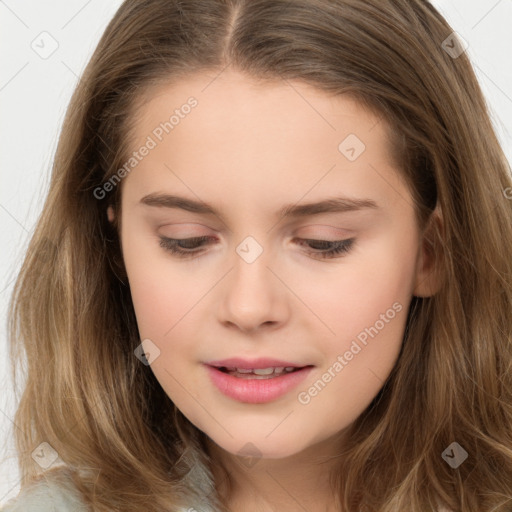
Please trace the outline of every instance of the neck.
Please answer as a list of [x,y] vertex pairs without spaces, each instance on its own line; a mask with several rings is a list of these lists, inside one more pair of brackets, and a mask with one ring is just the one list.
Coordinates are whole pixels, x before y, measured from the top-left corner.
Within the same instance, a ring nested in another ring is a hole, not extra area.
[[[305,450],[287,457],[275,459],[269,458],[249,458],[231,454],[208,439],[207,444],[210,457],[214,462],[212,470],[219,496],[231,511],[244,510],[244,512],[267,512],[277,510],[281,512],[292,512],[303,509],[309,512],[341,512],[333,491],[330,486],[329,476],[336,468],[337,454],[341,453],[340,443],[330,439],[309,447]],[[228,485],[227,478],[220,466],[226,470],[232,485]]]

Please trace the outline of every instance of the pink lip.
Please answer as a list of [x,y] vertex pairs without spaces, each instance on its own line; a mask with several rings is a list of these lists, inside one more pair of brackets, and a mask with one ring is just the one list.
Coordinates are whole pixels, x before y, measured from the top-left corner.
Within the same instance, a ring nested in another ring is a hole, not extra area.
[[[230,375],[223,372],[215,366],[206,365],[210,378],[219,391],[228,397],[241,402],[256,404],[270,402],[284,395],[294,388],[308,376],[314,366],[307,366],[293,372],[265,379],[246,379]],[[268,360],[262,365],[261,360],[256,363],[253,361],[250,366],[240,366],[240,359],[236,364],[232,364],[234,360],[225,360],[221,366],[244,368],[266,368],[277,365],[275,361],[268,365]],[[279,366],[295,366],[292,364],[279,362]]]
[[207,362],[208,366],[232,368],[251,369],[258,369],[274,367],[302,367],[307,365],[267,358],[260,358],[252,360],[248,360],[240,358],[229,358],[229,359]]

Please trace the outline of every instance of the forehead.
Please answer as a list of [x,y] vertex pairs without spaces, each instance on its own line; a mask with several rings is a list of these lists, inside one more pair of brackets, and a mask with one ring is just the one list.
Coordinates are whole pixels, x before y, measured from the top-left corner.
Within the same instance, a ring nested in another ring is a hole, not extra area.
[[[236,72],[225,70],[219,74],[201,73],[147,89],[137,105],[131,132],[131,150],[135,151],[151,139],[153,147],[122,182],[132,182],[132,190],[137,190],[140,196],[151,193],[167,184],[178,183],[184,191],[187,183],[194,187],[193,192],[208,195],[212,191],[242,193],[236,186],[268,195],[270,187],[277,196],[285,190],[298,199],[318,183],[327,193],[335,182],[348,186],[361,180],[362,175],[375,178],[375,171],[368,166],[392,167],[388,127],[384,120],[348,95],[332,95],[304,83],[287,81],[259,81]],[[196,106],[190,107],[192,98]]]
[[[285,80],[268,80],[258,79],[227,69],[220,72],[202,72],[152,85],[143,90],[134,106],[130,130],[136,146],[161,123],[168,121],[175,113],[172,127],[162,135],[166,138],[170,131],[177,136],[186,129],[187,124],[192,125],[196,133],[200,131],[205,143],[214,138],[218,139],[224,133],[230,133],[232,146],[244,136],[256,143],[258,135],[281,133],[277,142],[296,141],[303,139],[325,140],[326,144],[335,143],[350,133],[357,134],[375,147],[386,152],[389,127],[381,115],[368,109],[353,96],[348,94],[338,95],[330,94],[304,82]],[[192,109],[186,105],[192,97],[198,105]],[[187,130],[187,138],[192,134]],[[232,138],[235,131],[237,138]]]

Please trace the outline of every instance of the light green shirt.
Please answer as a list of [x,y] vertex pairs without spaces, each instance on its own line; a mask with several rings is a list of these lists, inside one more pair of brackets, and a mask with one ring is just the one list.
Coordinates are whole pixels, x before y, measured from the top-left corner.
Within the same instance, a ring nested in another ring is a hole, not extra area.
[[[14,498],[8,501],[0,510],[0,512],[90,512],[90,508],[83,503],[76,492],[66,486],[66,488],[53,481],[47,480],[42,480],[25,488]],[[200,512],[193,507],[190,507],[186,509],[182,508],[177,512]]]
[[55,482],[41,480],[21,490],[17,497],[10,500],[1,508],[1,512],[86,512],[90,512],[89,508],[80,500],[76,493],[71,492],[67,487],[63,487]]

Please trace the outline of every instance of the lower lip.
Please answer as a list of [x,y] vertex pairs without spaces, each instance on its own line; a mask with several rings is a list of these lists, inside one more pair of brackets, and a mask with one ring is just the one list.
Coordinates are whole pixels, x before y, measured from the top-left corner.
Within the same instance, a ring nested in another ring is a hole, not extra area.
[[313,368],[312,366],[305,367],[299,370],[270,378],[262,379],[247,379],[233,376],[223,372],[216,368],[206,365],[211,379],[214,385],[225,395],[237,401],[248,403],[264,403],[272,401],[286,394],[304,380]]

